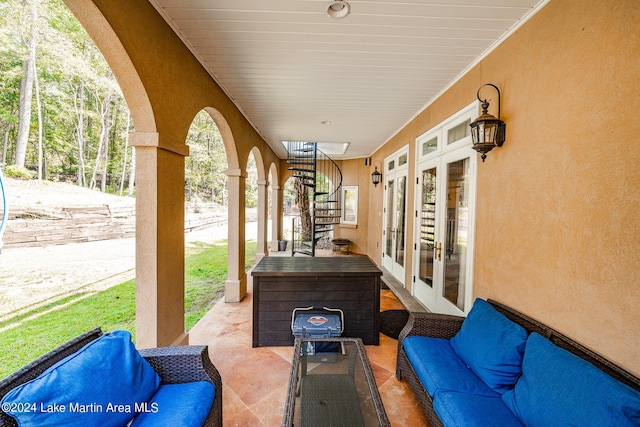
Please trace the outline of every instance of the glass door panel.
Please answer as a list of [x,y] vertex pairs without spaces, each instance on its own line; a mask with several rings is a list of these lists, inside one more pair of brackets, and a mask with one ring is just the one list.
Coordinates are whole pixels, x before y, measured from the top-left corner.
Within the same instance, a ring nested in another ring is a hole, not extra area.
[[398,185],[396,203],[396,237],[395,262],[400,266],[404,266],[405,262],[404,258],[405,256],[405,237],[406,215],[406,186],[407,176],[402,176],[397,179]]
[[395,180],[392,179],[387,182],[387,196],[386,211],[385,209],[387,219],[386,223],[385,236],[385,257],[391,258],[393,253],[394,222],[393,210],[395,197]]
[[421,203],[419,219],[420,223],[418,254],[419,272],[418,277],[420,281],[431,288],[433,287],[434,260],[436,221],[436,183],[437,171],[435,167],[427,170],[422,171],[421,178],[422,183],[421,188]]
[[465,311],[467,268],[469,232],[469,199],[470,161],[468,158],[447,164],[447,204],[446,237],[444,244],[445,255],[444,266],[444,286],[442,290],[442,296],[457,307],[460,311]]

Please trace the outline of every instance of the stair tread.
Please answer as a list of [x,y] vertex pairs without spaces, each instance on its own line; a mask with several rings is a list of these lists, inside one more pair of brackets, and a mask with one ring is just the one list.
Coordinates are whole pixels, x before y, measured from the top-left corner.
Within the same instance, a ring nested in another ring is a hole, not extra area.
[[290,158],[292,159],[288,159],[287,162],[289,164],[304,164],[313,165],[314,163],[313,159],[301,158]]

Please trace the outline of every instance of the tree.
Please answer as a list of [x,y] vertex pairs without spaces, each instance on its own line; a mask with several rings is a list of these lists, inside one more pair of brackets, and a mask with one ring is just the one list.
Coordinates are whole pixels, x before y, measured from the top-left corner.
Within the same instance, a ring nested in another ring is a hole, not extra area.
[[27,53],[23,61],[23,69],[24,73],[21,82],[19,104],[19,116],[18,133],[16,143],[16,147],[15,164],[20,167],[24,167],[28,140],[29,138],[31,119],[31,108],[36,67],[36,53],[38,38],[38,11],[40,0],[33,0],[29,8],[28,0],[23,0],[22,4],[25,10],[30,9],[29,18],[24,20],[24,26],[28,31],[24,38],[24,43],[27,49]]
[[221,204],[227,199],[226,194],[227,188],[226,183],[227,179],[226,172],[227,165],[225,151],[221,136],[215,123],[207,112],[203,110],[197,114],[192,123],[187,138],[187,143],[190,148],[190,154],[185,161],[185,190],[186,200],[195,201],[201,200],[215,202]]
[[302,178],[295,178],[296,200],[300,215],[301,227],[301,231],[304,241],[312,241],[312,236],[313,224],[312,224],[310,207],[309,192],[309,188],[305,186]]

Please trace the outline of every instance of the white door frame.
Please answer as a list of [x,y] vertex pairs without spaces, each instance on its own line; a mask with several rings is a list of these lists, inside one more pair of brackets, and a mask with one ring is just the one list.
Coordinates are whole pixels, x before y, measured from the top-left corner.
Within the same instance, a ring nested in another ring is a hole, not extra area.
[[[408,221],[409,218],[407,209],[408,205],[408,194],[410,187],[408,179],[409,165],[409,145],[406,145],[385,159],[385,163],[383,175],[384,187],[384,205],[383,210],[382,243],[382,260],[383,266],[398,280],[406,287],[406,266],[409,253],[406,243],[409,230]],[[397,230],[398,223],[397,212],[398,183],[403,177],[405,181],[404,196],[404,217],[402,230]],[[390,181],[394,181],[393,194],[393,200],[389,199],[390,195],[388,185]],[[387,236],[389,220],[393,221],[393,235]],[[398,236],[403,236],[404,248],[397,248]],[[403,250],[401,256],[403,261],[401,264],[395,261],[399,250]],[[391,242],[391,254],[387,254],[389,242]],[[391,206],[389,202],[394,202]]]
[[[416,186],[414,196],[415,208],[412,294],[432,312],[459,315],[466,315],[471,307],[473,296],[473,276],[475,233],[475,214],[477,183],[477,154],[472,148],[471,138],[467,131],[469,122],[475,119],[479,111],[479,102],[474,102],[423,134],[416,139]],[[446,250],[447,226],[448,169],[447,164],[469,158],[468,215],[467,244],[463,275],[465,284],[462,304],[463,310],[443,297]],[[432,246],[438,246],[442,249],[430,248],[421,239],[422,191],[423,171],[436,168],[436,192],[434,241]],[[430,254],[422,253],[422,261],[432,256],[433,262],[432,287],[420,278],[421,248],[424,252],[425,248],[434,251]],[[454,137],[449,141],[450,134]]]

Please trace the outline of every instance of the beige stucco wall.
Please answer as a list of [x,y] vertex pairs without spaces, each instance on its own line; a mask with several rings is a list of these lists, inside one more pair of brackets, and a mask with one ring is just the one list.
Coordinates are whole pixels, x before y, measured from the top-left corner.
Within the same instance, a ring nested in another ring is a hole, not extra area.
[[[637,234],[640,229],[640,144],[640,3],[635,0],[611,0],[586,4],[581,0],[553,0],[537,14],[406,126],[373,156],[379,161],[407,143],[411,144],[410,155],[414,156],[415,138],[474,100],[478,88],[485,83],[495,83],[502,90],[502,118],[507,124],[507,137],[504,147],[491,151],[485,163],[479,163],[476,243],[475,296],[500,300],[547,323],[640,375],[640,244]],[[369,229],[380,230],[382,226],[378,213],[382,208],[382,190],[370,188],[368,216]],[[369,241],[369,255],[380,263],[380,253],[373,239]],[[409,192],[409,212],[413,212],[413,192]],[[415,180],[413,163],[409,180]]]

